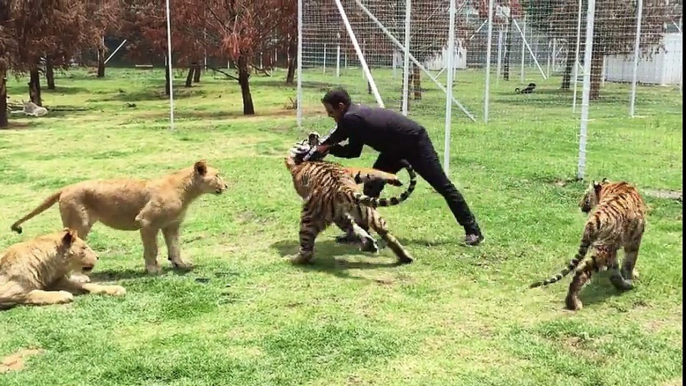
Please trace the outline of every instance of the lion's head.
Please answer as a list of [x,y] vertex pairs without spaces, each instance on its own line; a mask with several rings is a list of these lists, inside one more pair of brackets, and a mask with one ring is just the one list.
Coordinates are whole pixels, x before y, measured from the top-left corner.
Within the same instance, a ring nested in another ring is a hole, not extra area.
[[228,187],[227,183],[225,182],[217,169],[208,166],[205,160],[201,160],[194,163],[193,185],[203,193],[209,193],[222,194]]
[[63,250],[65,251],[64,256],[70,271],[83,272],[90,272],[94,267],[99,257],[84,240],[78,237],[77,231],[66,227],[63,231],[61,241]]
[[588,214],[591,210],[597,206],[600,201],[603,186],[611,182],[605,177],[601,182],[593,181],[588,187],[579,203],[579,207],[582,212]]

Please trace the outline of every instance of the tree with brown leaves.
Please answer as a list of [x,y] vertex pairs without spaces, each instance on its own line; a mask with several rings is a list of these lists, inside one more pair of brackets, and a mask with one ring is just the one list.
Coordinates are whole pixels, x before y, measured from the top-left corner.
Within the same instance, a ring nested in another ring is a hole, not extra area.
[[97,40],[93,35],[93,15],[89,13],[89,8],[95,1],[63,0],[5,0],[0,3],[0,80],[0,127],[7,126],[6,77],[11,72],[20,77],[28,72],[30,76],[29,87],[29,99],[38,105],[42,105],[40,85],[39,66],[42,58],[47,58],[49,67],[68,68],[70,59],[82,49],[95,46]]
[[[611,55],[633,54],[636,36],[637,12],[636,2],[625,2],[614,0],[596,0],[594,24],[590,98],[599,99],[604,56]],[[552,36],[567,40],[574,47],[576,40],[576,28],[578,13],[578,2],[574,0],[561,0],[554,2],[547,0],[527,0],[525,3],[530,22],[537,27],[548,31]],[[643,5],[640,42],[641,54],[650,55],[656,51],[665,32],[664,25],[673,19],[676,7],[668,2],[656,0],[644,0]],[[568,50],[567,63],[562,83],[562,88],[569,88],[574,59],[575,49]],[[583,57],[585,38],[587,0],[582,5],[582,23],[580,41],[580,57]]]
[[279,45],[275,35],[280,31],[289,28],[287,23],[292,23],[292,14],[296,9],[293,4],[293,0],[180,0],[176,3],[186,1],[189,5],[185,7],[187,19],[195,30],[206,34],[205,46],[209,55],[217,57],[226,58],[234,63],[238,71],[237,79],[240,86],[243,102],[243,114],[248,115],[256,114],[249,85],[250,69],[258,53],[272,50]]

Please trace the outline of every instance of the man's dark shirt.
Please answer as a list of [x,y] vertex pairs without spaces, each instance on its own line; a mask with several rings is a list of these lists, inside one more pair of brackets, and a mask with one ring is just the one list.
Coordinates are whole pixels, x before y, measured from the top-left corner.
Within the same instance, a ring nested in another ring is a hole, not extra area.
[[[329,153],[337,157],[346,158],[356,158],[360,156],[364,145],[369,146],[381,153],[402,156],[416,145],[420,138],[420,134],[426,130],[417,123],[397,112],[386,109],[353,104],[348,109],[328,138],[321,143],[327,145],[336,144],[329,149]],[[349,143],[345,147],[337,144],[347,139]]]

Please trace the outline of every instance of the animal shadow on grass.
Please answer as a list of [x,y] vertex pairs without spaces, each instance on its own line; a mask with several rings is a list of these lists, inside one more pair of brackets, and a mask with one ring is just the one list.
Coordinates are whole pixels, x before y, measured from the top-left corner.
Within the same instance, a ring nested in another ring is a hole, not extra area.
[[78,86],[65,86],[57,85],[54,89],[50,89],[46,88],[41,90],[41,93],[46,94],[66,95],[70,95],[88,93],[93,92],[87,88]]
[[88,275],[93,281],[104,281],[121,280],[145,278],[150,278],[172,272],[179,276],[184,276],[193,270],[191,269],[177,269],[170,266],[162,266],[159,275],[149,275],[142,267],[139,269],[111,269],[93,272]]
[[[619,290],[612,286],[609,280],[610,276],[609,270],[599,273],[594,273],[590,282],[585,285],[579,293],[579,298],[583,304],[584,309],[593,304],[600,303],[612,297],[619,296],[637,290],[635,289],[624,291]],[[567,288],[569,285],[570,281],[564,282]],[[637,286],[637,280],[633,280],[634,286]]]
[[409,245],[417,245],[427,247],[437,246],[454,245],[459,245],[460,243],[459,239],[449,240],[437,240],[415,239],[410,239],[401,237],[397,237],[399,242],[404,246]]
[[[361,277],[352,276],[346,271],[349,269],[371,269],[395,267],[399,265],[395,261],[391,262],[361,262],[349,261],[342,259],[336,259],[335,256],[344,256],[354,254],[363,254],[375,258],[381,258],[381,256],[360,252],[357,245],[338,244],[332,239],[316,242],[315,247],[315,256],[309,264],[296,265],[298,268],[309,271],[318,271],[328,273],[341,278],[360,279],[366,279]],[[291,257],[296,255],[299,250],[299,242],[296,240],[283,240],[272,243],[271,247],[277,250],[282,257]]]

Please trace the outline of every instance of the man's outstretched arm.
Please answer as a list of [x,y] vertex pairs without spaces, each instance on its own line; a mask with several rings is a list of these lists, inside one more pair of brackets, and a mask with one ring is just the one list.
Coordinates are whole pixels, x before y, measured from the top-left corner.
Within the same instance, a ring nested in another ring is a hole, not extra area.
[[[351,131],[350,128],[363,125],[365,123],[358,116],[352,115],[347,115],[340,121],[335,129],[331,131],[329,135],[323,140],[318,148],[318,152],[327,153],[327,152],[337,157],[344,158],[356,158],[360,156],[364,144],[355,138],[350,136]],[[344,146],[338,144],[346,139],[349,139],[349,144]]]

